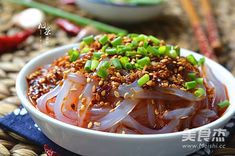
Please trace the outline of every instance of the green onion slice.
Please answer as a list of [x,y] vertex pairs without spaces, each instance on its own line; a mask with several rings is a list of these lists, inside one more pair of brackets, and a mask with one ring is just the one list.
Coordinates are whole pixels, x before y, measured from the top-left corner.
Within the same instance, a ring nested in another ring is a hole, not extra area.
[[194,56],[191,54],[186,57],[187,61],[194,65],[197,65],[198,63]]
[[144,57],[144,58],[137,60],[137,64],[138,64],[142,67],[146,66],[144,65],[149,65],[151,62],[149,57]]
[[84,37],[83,40],[87,45],[92,44],[90,43],[94,42],[94,38],[93,35],[89,35],[91,36]]
[[205,90],[202,88],[198,88],[194,93],[194,94],[196,97],[200,97],[205,95]]
[[105,70],[107,69],[101,68],[97,71],[97,75],[102,78],[106,78],[108,76],[108,72]]
[[140,78],[137,82],[138,86],[142,86],[147,83],[150,79],[149,75],[147,74],[146,74]]
[[122,37],[118,37],[114,39],[111,43],[113,46],[116,46],[121,44],[122,42]]
[[68,51],[68,55],[69,55],[70,62],[72,62],[76,61],[79,57],[80,55],[78,51],[73,49],[72,49]]
[[218,106],[221,108],[225,108],[229,106],[230,104],[231,103],[227,100],[224,101],[219,103],[218,102]]
[[94,71],[98,66],[99,65],[99,61],[97,60],[92,60],[90,70]]
[[91,60],[87,60],[85,64],[84,69],[89,72],[90,70],[91,72],[91,65],[92,61]]
[[99,38],[99,43],[102,43],[100,44],[105,45],[108,41],[109,40],[107,35],[103,35],[103,36]]
[[197,84],[196,81],[189,81],[191,82],[187,82],[186,81],[185,86],[187,90],[194,89],[195,88]]
[[121,69],[122,67],[122,66],[118,58],[113,58],[115,59],[111,59],[113,60],[111,61],[115,68],[117,69]]

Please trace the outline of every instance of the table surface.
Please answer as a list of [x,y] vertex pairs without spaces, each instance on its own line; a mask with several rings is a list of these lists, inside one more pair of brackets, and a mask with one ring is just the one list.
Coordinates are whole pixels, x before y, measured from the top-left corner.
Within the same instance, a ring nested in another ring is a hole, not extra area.
[[[41,52],[54,47],[66,44],[72,43],[73,37],[68,36],[65,32],[61,31],[54,23],[55,17],[47,16],[45,21],[51,29],[52,34],[46,37],[37,34],[28,38],[26,42],[20,46],[18,50],[0,55],[0,117],[12,111],[20,105],[20,102],[16,95],[15,87],[15,80],[18,72],[28,60],[40,54]],[[173,44],[177,44],[181,47],[197,51],[199,50],[192,32],[188,19],[185,14],[185,13],[181,7],[179,0],[169,1],[161,14],[153,20],[147,22],[131,25],[117,25],[120,27],[127,29],[131,32],[150,34],[155,35],[159,38],[166,40],[167,43]],[[213,12],[215,16],[221,39],[224,47],[222,51],[217,54],[219,58],[218,61],[230,70],[235,75],[235,28],[234,30],[235,22],[235,0],[211,0],[213,8]],[[21,152],[27,149],[35,153],[39,154],[42,152],[36,146],[28,144],[28,141],[10,132],[7,132],[0,129],[0,140],[0,149],[6,148],[8,150],[13,149],[9,152],[12,154],[20,148]],[[13,34],[19,30],[19,28],[12,26],[11,23],[12,16],[25,8],[14,5],[6,1],[0,1],[0,10],[1,14],[0,23],[0,35],[7,34]],[[74,6],[67,6],[45,0],[40,0],[40,1],[66,10],[84,16],[93,18]],[[203,16],[201,15],[200,4],[198,0],[193,0],[201,19],[203,26],[204,24]],[[231,140],[227,147],[235,148],[235,135]],[[218,150],[217,155],[222,154]],[[234,150],[229,148],[230,153]],[[10,140],[14,138],[14,143]],[[22,146],[22,142],[27,144],[23,145]]]

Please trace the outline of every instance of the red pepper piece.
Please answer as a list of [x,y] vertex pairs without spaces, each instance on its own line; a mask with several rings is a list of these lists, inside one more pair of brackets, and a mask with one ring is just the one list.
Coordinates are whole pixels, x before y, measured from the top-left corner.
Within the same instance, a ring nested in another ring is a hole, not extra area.
[[75,36],[81,31],[81,28],[79,26],[75,25],[72,23],[66,20],[62,19],[57,19],[56,22],[57,25],[66,32],[70,35]]
[[47,155],[48,156],[61,156],[59,155],[54,151],[46,144],[44,146],[44,150]]
[[19,32],[12,36],[0,36],[0,52],[7,52],[7,51],[16,49],[19,45],[25,41],[28,37],[32,35],[34,31],[31,29],[27,29],[29,30],[26,30]]

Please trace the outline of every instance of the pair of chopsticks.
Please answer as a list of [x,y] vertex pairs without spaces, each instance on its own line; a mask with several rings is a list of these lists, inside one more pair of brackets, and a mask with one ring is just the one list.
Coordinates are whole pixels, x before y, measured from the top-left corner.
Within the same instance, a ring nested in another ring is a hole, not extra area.
[[201,0],[201,5],[203,12],[204,17],[206,22],[206,29],[208,36],[208,38],[206,35],[201,25],[200,20],[192,3],[192,0],[181,0],[183,6],[185,10],[189,17],[192,28],[194,32],[194,34],[198,42],[199,46],[200,52],[205,55],[205,56],[215,60],[217,60],[216,56],[214,52],[215,51],[221,48],[222,45],[219,37],[217,28],[214,17],[213,16],[212,9],[210,5],[209,0]]

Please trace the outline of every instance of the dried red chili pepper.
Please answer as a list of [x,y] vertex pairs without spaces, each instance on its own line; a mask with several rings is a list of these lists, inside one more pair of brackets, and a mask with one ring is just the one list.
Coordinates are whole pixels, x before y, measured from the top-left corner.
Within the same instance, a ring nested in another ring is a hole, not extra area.
[[48,156],[61,156],[58,154],[54,151],[46,144],[44,146],[44,150],[47,155]]
[[32,35],[34,31],[31,29],[27,29],[29,30],[26,30],[19,32],[14,35],[10,36],[0,36],[0,52],[7,52],[7,51],[16,49],[19,45],[25,41],[28,37]]
[[57,19],[56,22],[57,25],[66,32],[70,35],[75,36],[81,31],[81,28],[78,26],[66,20],[62,19]]

